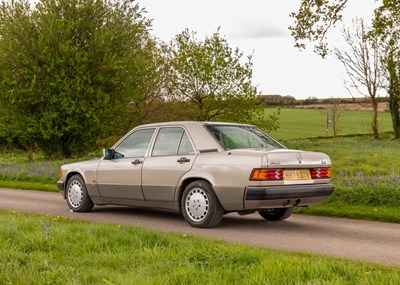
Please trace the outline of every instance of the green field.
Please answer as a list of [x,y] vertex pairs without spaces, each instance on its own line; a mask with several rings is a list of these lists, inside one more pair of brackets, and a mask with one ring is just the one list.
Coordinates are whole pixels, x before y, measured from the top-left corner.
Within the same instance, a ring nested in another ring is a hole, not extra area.
[[[328,133],[326,130],[326,110],[314,109],[306,109],[282,108],[280,118],[280,128],[276,131],[271,131],[270,134],[277,139],[285,139],[302,138],[319,137],[332,136],[333,133],[331,125],[328,129]],[[340,111],[341,113],[338,123],[338,135],[370,134],[372,132],[371,125],[372,111]],[[387,132],[392,131],[392,125],[390,113],[380,112],[378,116],[378,124],[380,132]],[[265,110],[266,114],[270,114],[276,110],[271,108],[266,108]]]

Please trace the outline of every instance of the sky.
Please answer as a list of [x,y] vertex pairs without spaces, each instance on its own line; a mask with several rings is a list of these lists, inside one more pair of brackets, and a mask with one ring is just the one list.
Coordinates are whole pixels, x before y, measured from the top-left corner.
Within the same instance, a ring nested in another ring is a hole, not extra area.
[[[233,48],[237,47],[247,55],[252,53],[253,71],[253,84],[257,86],[260,93],[264,95],[277,94],[285,96],[289,95],[299,99],[305,99],[310,97],[325,98],[363,97],[355,91],[349,92],[345,87],[346,74],[342,64],[331,54],[325,60],[314,53],[311,44],[307,50],[300,51],[293,47],[294,41],[290,34],[288,27],[293,24],[293,19],[289,17],[290,13],[296,11],[300,3],[300,0],[196,0],[138,0],[139,5],[147,11],[147,18],[153,19],[152,28],[152,34],[165,42],[169,42],[175,36],[187,28],[191,31],[195,31],[199,40],[211,35],[220,27],[220,35],[225,36],[229,44]],[[344,25],[351,26],[353,17],[361,17],[369,24],[376,4],[374,0],[349,0],[344,15]],[[344,45],[341,35],[342,23],[328,35],[331,48]]]

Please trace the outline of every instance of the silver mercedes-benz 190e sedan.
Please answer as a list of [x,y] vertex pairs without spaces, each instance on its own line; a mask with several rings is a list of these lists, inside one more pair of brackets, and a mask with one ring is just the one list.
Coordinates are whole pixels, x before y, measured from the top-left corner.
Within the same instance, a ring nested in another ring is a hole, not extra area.
[[185,220],[193,227],[212,227],[218,225],[225,213],[234,212],[241,214],[250,214],[256,211],[266,220],[274,221],[286,219],[293,213],[293,207],[321,203],[333,192],[334,186],[330,184],[331,170],[331,160],[326,154],[288,149],[256,127],[251,125],[210,122],[169,122],[138,126],[125,135],[111,149],[104,149],[102,159],[63,165],[60,170],[60,179],[57,184],[70,209],[79,212],[90,211],[94,205],[104,205],[108,204],[167,209],[181,212]]

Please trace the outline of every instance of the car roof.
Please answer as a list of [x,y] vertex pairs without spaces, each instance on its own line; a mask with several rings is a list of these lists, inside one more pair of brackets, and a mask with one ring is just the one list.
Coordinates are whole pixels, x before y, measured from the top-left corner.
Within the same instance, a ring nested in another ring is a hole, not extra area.
[[138,126],[139,127],[150,127],[169,126],[178,126],[176,125],[191,127],[189,126],[198,125],[223,125],[242,126],[250,126],[254,127],[254,125],[225,122],[221,122],[197,121],[172,121],[168,122],[163,122],[147,124]]
[[164,122],[148,124],[138,126],[131,131],[139,129],[146,128],[169,127],[183,127],[187,130],[196,149],[201,153],[212,152],[217,151],[219,152],[225,150],[221,145],[211,134],[204,126],[211,125],[239,126],[254,126],[234,123],[220,122],[213,122],[191,121],[174,121],[172,122]]

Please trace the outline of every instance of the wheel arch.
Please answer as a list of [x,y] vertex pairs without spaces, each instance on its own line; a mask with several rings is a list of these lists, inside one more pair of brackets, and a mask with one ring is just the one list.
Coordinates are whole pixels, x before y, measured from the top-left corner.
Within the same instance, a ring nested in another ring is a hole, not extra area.
[[[186,177],[180,184],[179,189],[178,187],[177,199],[179,206],[180,211],[182,211],[181,206],[181,201],[184,189],[191,183],[195,181],[203,181],[209,184],[215,194],[215,195],[219,202],[220,202],[220,200],[218,196],[218,193],[215,191],[213,183],[210,181],[211,179],[199,176],[196,176],[192,177]],[[222,207],[224,206],[220,203],[222,206]]]
[[206,182],[209,183],[212,187],[212,184],[207,179],[199,177],[188,177],[184,179],[178,189],[179,189],[177,199],[179,206],[180,211],[182,211],[182,208],[181,201],[184,189],[191,183],[195,181],[201,180]]
[[72,177],[75,175],[79,175],[84,181],[86,184],[86,181],[84,177],[80,172],[76,171],[72,171],[68,173],[65,180],[65,184],[64,188],[65,186],[64,193],[64,199],[66,199],[67,191],[66,192],[67,188],[68,182],[71,178]]

